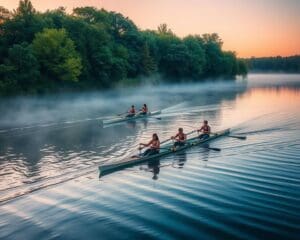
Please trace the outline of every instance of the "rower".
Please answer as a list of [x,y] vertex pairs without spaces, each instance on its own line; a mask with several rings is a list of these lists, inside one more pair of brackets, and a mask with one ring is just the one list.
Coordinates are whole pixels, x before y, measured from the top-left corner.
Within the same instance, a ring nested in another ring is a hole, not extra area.
[[174,144],[174,148],[176,148],[178,146],[180,147],[185,145],[187,137],[187,135],[183,132],[183,128],[179,128],[178,131],[178,133],[174,136],[171,137],[171,139],[175,140]]
[[129,113],[125,116],[127,117],[131,117],[135,116],[135,112],[136,113],[134,105],[132,105],[128,112]]
[[158,154],[160,149],[160,141],[157,134],[155,132],[152,136],[151,142],[150,140],[149,143],[145,144],[146,143],[140,143],[140,146],[143,146],[138,148],[140,149],[139,150],[143,149],[143,147],[150,147],[143,153],[143,156],[148,156],[156,154]]
[[209,125],[208,126],[208,122],[209,121],[205,120],[204,119],[202,127],[196,131],[199,132],[197,133],[201,132],[203,133],[199,135],[200,140],[201,139],[208,138],[211,132],[211,129]]
[[142,110],[141,108],[140,111],[141,116],[142,115],[146,115],[148,112],[148,108],[146,104],[143,104]]

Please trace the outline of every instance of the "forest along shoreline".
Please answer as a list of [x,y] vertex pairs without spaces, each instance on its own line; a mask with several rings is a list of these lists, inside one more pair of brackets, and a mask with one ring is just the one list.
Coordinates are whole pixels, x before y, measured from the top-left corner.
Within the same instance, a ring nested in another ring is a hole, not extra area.
[[63,7],[45,12],[36,11],[30,0],[24,0],[19,2],[18,8],[12,12],[0,6],[0,95],[39,94],[59,91],[101,89],[114,87],[120,82],[127,84],[148,80],[151,76],[175,82],[185,79],[199,81],[209,78],[233,78],[238,75],[247,75],[247,67],[245,61],[237,58],[235,52],[222,50],[223,42],[217,33],[198,35],[190,35],[183,38],[176,36],[166,24],[161,24],[157,30],[141,30],[128,18],[119,13],[88,7],[75,8],[69,15]]

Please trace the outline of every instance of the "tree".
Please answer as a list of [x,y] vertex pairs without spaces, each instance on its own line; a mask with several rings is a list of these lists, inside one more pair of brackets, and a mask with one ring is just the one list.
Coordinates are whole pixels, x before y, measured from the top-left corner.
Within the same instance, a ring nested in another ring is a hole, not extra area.
[[[1,24],[10,19],[12,16],[11,12],[7,9],[1,6],[0,7],[0,24]],[[1,35],[1,31],[0,33]]]
[[187,77],[186,74],[188,71],[189,66],[188,63],[189,56],[187,47],[183,44],[181,43],[177,43],[179,44],[171,44],[168,50],[166,55],[162,57],[161,62],[161,70],[164,75],[173,79]]
[[244,59],[243,63],[246,63],[250,70],[255,71],[275,71],[284,72],[299,73],[300,71],[300,55],[294,55],[296,56],[283,57],[279,56],[275,57],[267,57],[255,58],[253,57],[249,59]]
[[234,52],[228,51],[223,53],[223,74],[226,76],[231,77],[237,75],[238,71],[238,64],[236,56]]
[[81,59],[75,49],[74,42],[69,38],[65,29],[45,29],[42,33],[37,33],[33,41],[32,46],[34,52],[37,58],[39,59],[41,67],[41,72],[46,75],[53,79],[57,79],[63,81],[77,81],[82,69]]
[[205,57],[205,52],[203,44],[203,40],[200,36],[196,35],[194,36],[189,36],[183,39],[183,41],[188,50],[188,56],[189,54],[188,61],[188,70],[187,75],[189,78],[196,79],[201,79],[205,69],[206,60]]
[[4,82],[12,84],[14,81],[14,86],[6,86],[6,91],[12,91],[11,87],[15,88],[17,87],[20,91],[27,92],[34,91],[36,84],[40,77],[38,62],[33,53],[31,48],[28,44],[25,43],[21,44],[17,44],[12,46],[9,50],[9,54],[7,59],[6,59],[4,64],[0,65],[2,70],[2,78]]
[[[30,0],[21,0],[17,9],[11,12],[0,6],[0,90],[6,93],[31,92],[44,92],[57,89],[61,86],[74,89],[85,88],[106,88],[125,78],[131,78],[158,73],[175,81],[186,79],[201,80],[207,77],[215,78],[247,73],[247,67],[244,61],[237,59],[235,52],[226,52],[222,50],[223,41],[216,33],[210,34],[188,36],[184,38],[176,36],[166,24],[160,24],[156,30],[148,30],[142,31],[135,25],[133,21],[119,13],[89,7],[75,8],[72,14],[68,14],[63,7],[43,12],[36,11]],[[256,61],[251,61],[251,65],[258,66],[263,69],[287,69],[291,71],[299,68],[299,58],[276,58],[274,59],[260,59]]]
[[[246,62],[245,61],[240,59],[239,61],[238,59],[238,75],[246,76],[248,71]],[[300,68],[299,69],[300,71]]]
[[14,11],[14,15],[17,17],[18,16],[20,16],[26,20],[33,17],[36,12],[36,11],[33,6],[30,0],[23,0],[19,2],[19,6],[18,6],[17,10]]
[[110,72],[112,80],[117,81],[126,78],[127,76],[129,62],[128,61],[129,56],[128,55],[128,51],[124,46],[120,44],[116,44],[116,46],[114,46],[113,53],[113,58],[111,72]]
[[168,28],[167,24],[164,23],[159,25],[157,30],[159,34],[165,35],[168,34],[173,35],[173,34],[172,30]]
[[223,59],[222,46],[223,42],[222,41],[216,33],[212,33],[214,34],[204,34],[202,37],[203,39],[206,59],[205,74],[210,77],[213,76],[219,76],[223,74],[223,69],[224,71],[223,64]]
[[46,26],[45,19],[40,16],[36,11],[29,0],[19,1],[19,6],[16,11],[15,9],[10,17],[6,19],[0,27],[1,37],[1,48],[3,47],[7,51],[0,49],[2,57],[8,55],[7,49],[11,47],[12,45],[16,44],[20,44],[24,42],[31,43],[36,33],[41,31]]
[[155,63],[153,58],[151,57],[149,49],[147,42],[145,43],[144,44],[142,50],[142,62],[143,74],[148,75],[149,75],[157,70],[157,67]]

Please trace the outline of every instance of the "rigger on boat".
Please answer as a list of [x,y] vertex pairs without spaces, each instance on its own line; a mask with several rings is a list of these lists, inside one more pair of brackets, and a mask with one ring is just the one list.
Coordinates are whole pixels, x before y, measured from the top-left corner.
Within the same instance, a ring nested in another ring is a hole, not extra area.
[[[158,136],[153,134],[152,140],[147,144],[143,144],[143,146],[153,147],[152,144],[154,144],[155,150],[150,154],[143,154],[135,156],[120,162],[109,164],[99,166],[100,177],[116,171],[133,166],[138,164],[156,159],[160,157],[164,156],[181,151],[199,145],[203,144],[223,136],[229,135],[231,129],[225,129],[225,130],[212,133],[207,137],[201,137],[197,136],[186,140],[184,145],[174,147],[174,143],[167,143],[172,139],[169,139],[158,144]],[[197,130],[187,133],[187,135],[197,132]]]
[[[106,124],[114,124],[128,121],[132,121],[134,120],[150,118],[157,115],[161,114],[161,111],[156,111],[150,112],[146,104],[143,104],[142,108],[138,112],[135,110],[135,106],[133,104],[131,107],[128,111],[124,112],[125,113],[118,114],[118,117],[110,119],[106,119],[101,123]],[[156,119],[160,120],[161,119],[156,117]]]

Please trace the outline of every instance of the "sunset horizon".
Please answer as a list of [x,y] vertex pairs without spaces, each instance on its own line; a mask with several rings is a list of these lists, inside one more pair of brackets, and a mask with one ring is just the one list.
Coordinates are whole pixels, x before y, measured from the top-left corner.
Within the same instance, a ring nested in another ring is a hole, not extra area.
[[[53,10],[59,7],[65,7],[68,13],[72,12],[73,8],[89,6],[110,11],[119,12],[130,19],[142,30],[155,30],[161,23],[166,23],[171,30],[178,36],[183,37],[190,35],[201,35],[207,33],[217,33],[224,42],[223,49],[236,52],[237,56],[241,58],[260,57],[292,56],[300,54],[300,30],[296,24],[300,22],[300,18],[297,14],[300,9],[300,3],[294,0],[284,1],[279,0],[273,1],[268,0],[260,1],[257,0],[249,2],[244,0],[237,3],[233,0],[226,1],[221,3],[217,1],[199,1],[191,0],[187,2],[180,0],[173,1],[167,0],[162,2],[154,1],[151,2],[147,1],[125,0],[96,1],[98,0],[76,1],[68,0],[63,2],[55,0],[50,2],[40,2],[36,0],[32,0],[33,6],[39,11]],[[19,0],[1,0],[0,5],[12,11],[18,7]]]

